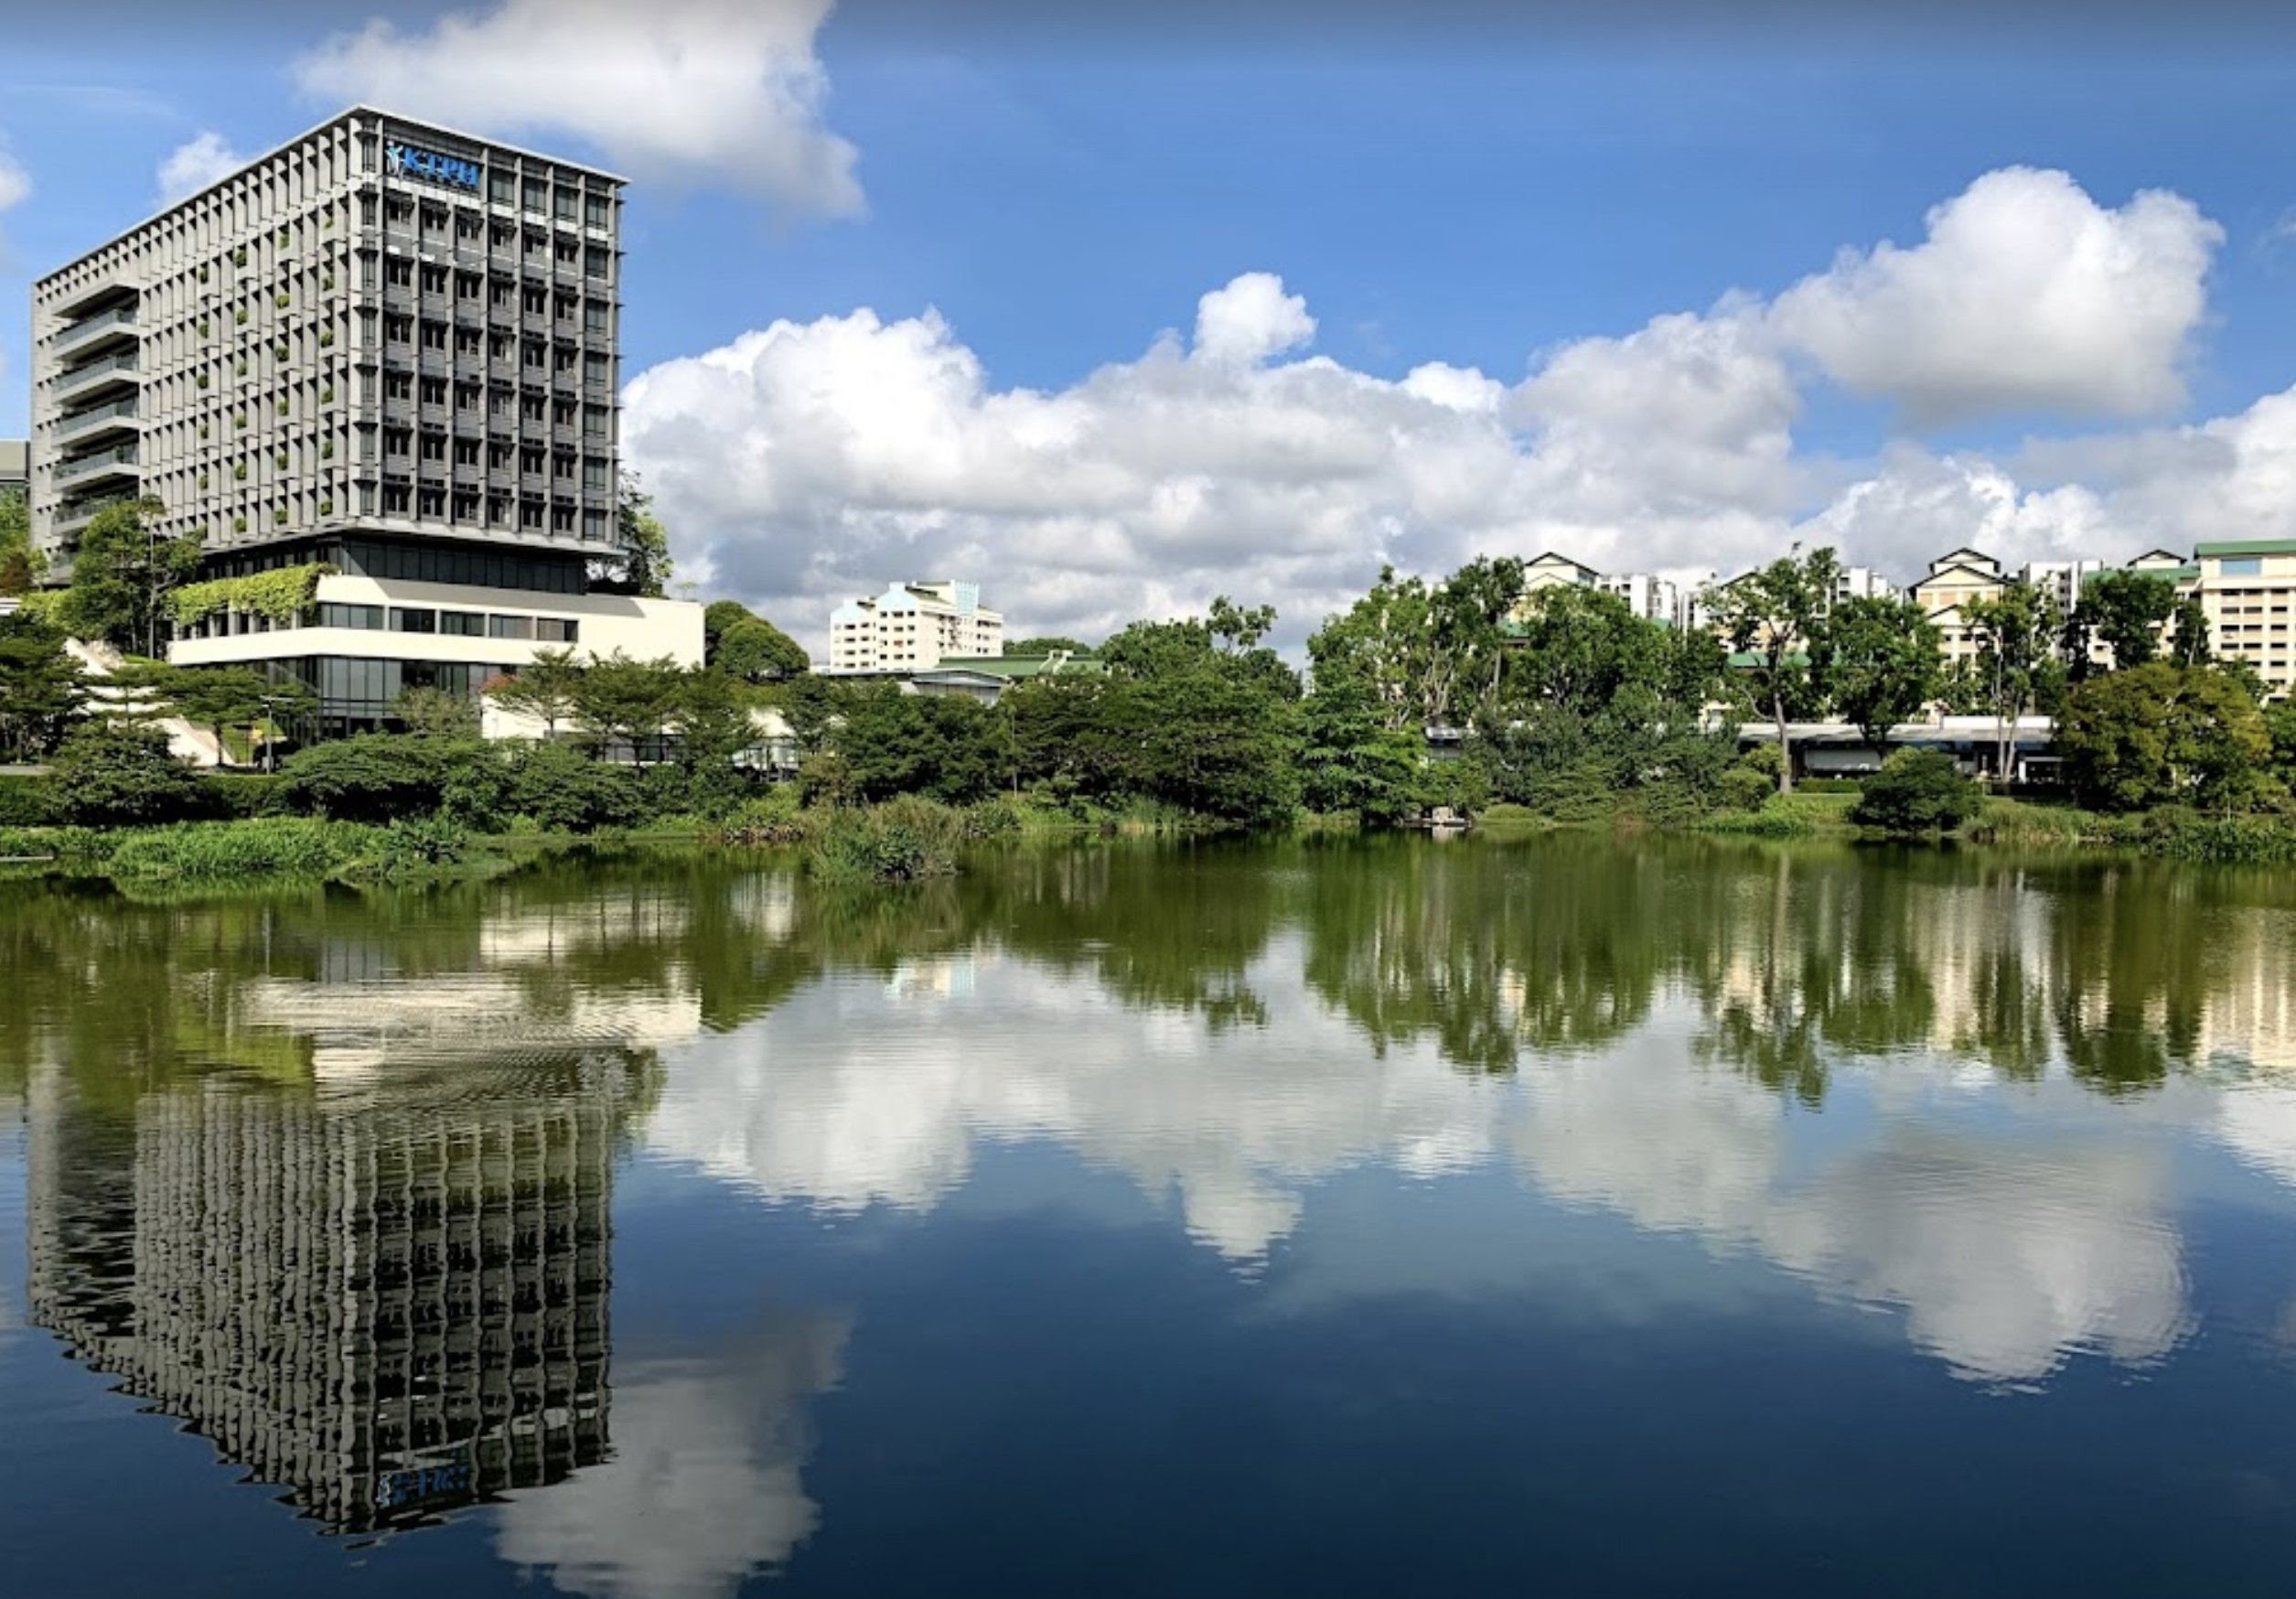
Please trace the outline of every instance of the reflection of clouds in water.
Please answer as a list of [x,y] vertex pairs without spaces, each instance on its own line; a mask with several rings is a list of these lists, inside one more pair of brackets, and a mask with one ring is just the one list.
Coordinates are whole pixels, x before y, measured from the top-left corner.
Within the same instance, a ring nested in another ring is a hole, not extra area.
[[819,1316],[778,1328],[756,1349],[708,1362],[668,1362],[635,1368],[621,1375],[613,1393],[613,1457],[547,1490],[512,1498],[498,1511],[497,1552],[520,1567],[547,1568],[556,1588],[601,1599],[710,1599],[733,1593],[752,1572],[787,1560],[815,1529],[820,1510],[804,1490],[800,1474],[811,1443],[803,1407],[835,1383],[849,1325],[839,1317]]
[[2215,1120],[2216,1133],[2237,1157],[2288,1185],[2296,1186],[2296,1086],[2274,1082],[2245,1084],[2223,1092],[2216,1100]]
[[[1530,1062],[1512,1085],[1458,1073],[1425,1046],[1371,1057],[1350,1026],[1293,982],[1297,952],[1280,936],[1247,980],[1270,1010],[1266,1027],[1218,1031],[1184,1010],[1126,1011],[1096,979],[981,956],[970,995],[934,985],[831,984],[790,1002],[759,1032],[702,1041],[683,1057],[649,1132],[653,1146],[770,1197],[847,1210],[879,1203],[925,1210],[969,1175],[976,1140],[1050,1139],[1128,1176],[1146,1194],[1176,1193],[1189,1231],[1232,1261],[1254,1262],[1300,1224],[1307,1186],[1349,1166],[1375,1163],[1417,1176],[1468,1170],[1502,1145],[1532,1185],[1562,1203],[1616,1210],[1648,1230],[1688,1232],[1716,1249],[1754,1250],[1837,1294],[1902,1307],[1913,1339],[1968,1373],[2002,1381],[2034,1379],[2084,1347],[2137,1360],[2171,1349],[2189,1322],[2164,1160],[2136,1154],[2126,1128],[2076,1115],[2067,1141],[2045,1144],[1986,1129],[1908,1132],[1926,1111],[1982,1109],[1960,1063],[1901,1057],[1875,1072],[1870,1143],[1797,1166],[1798,1118],[1769,1089],[1689,1060],[1680,1014],[1597,1057]],[[2037,1125],[2062,1126],[2051,1084],[2039,1089]],[[2197,1094],[2150,1138],[2224,1100]]]
[[[703,1040],[683,1056],[648,1132],[652,1146],[776,1198],[799,1198],[836,1210],[882,1203],[924,1209],[969,1174],[974,1139],[1052,1138],[1127,1175],[1147,1193],[1176,1192],[1189,1229],[1233,1260],[1256,1260],[1296,1225],[1304,1185],[1347,1165],[1378,1159],[1423,1175],[1475,1164],[1490,1149],[1489,1123],[1504,1089],[1464,1078],[1427,1051],[1396,1051],[1385,1064],[1367,1059],[1356,1033],[1282,974],[1298,971],[1298,949],[1280,939],[1247,980],[1271,1007],[1267,1028],[1216,1032],[1200,1017],[1175,1011],[1129,1012],[1089,974],[1059,974],[1005,959],[981,960],[970,993],[916,1004],[917,993],[832,984],[795,1000],[774,1015],[764,1046],[756,1035]],[[977,1025],[966,1004],[989,1008]]]
[[1737,1077],[1694,1072],[1647,1053],[1624,1052],[1603,1061],[1553,1066],[1526,1082],[1533,1112],[1513,1141],[1517,1160],[1532,1181],[1564,1202],[1615,1207],[1647,1229],[1690,1231],[1721,1247],[1749,1247],[1837,1293],[1904,1307],[1913,1339],[1969,1374],[2002,1380],[2044,1377],[2074,1350],[2089,1347],[2131,1361],[2167,1353],[2188,1325],[2177,1237],[2169,1218],[2166,1160],[2103,1142],[2044,1144],[1971,1129],[1924,1129],[1909,1118],[1884,1122],[1880,1147],[1851,1152],[1798,1183],[1786,1173],[1790,1127],[1774,1096]]

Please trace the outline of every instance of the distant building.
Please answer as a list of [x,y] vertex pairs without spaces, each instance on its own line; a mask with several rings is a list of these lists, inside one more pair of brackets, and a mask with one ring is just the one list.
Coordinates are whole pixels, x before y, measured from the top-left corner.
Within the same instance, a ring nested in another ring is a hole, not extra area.
[[1932,561],[1926,573],[1911,586],[1910,595],[1939,633],[1941,652],[1948,664],[1976,657],[1979,642],[1967,617],[1969,606],[1998,598],[2009,581],[1999,560],[1972,548],[1963,546]]
[[881,595],[840,605],[831,612],[829,673],[907,673],[933,669],[946,658],[1001,655],[1004,625],[1002,614],[982,607],[976,584],[943,580],[892,585]]
[[1597,580],[1596,587],[1623,599],[1636,617],[1673,627],[1679,624],[1682,597],[1678,585],[1672,580],[1648,574],[1605,574]]
[[2098,574],[2108,569],[2108,563],[2099,560],[2083,560],[2032,562],[2022,569],[2022,579],[2028,586],[2049,593],[2061,614],[2069,617],[2078,605],[2082,588]]
[[28,496],[29,485],[28,442],[25,440],[0,439],[0,494],[14,492]]
[[1836,601],[1857,598],[1891,597],[1897,593],[1895,586],[1872,568],[1863,566],[1847,566],[1840,569],[1834,585],[1834,597]]
[[1039,677],[1062,673],[1099,674],[1106,670],[1097,657],[1055,650],[1046,656],[1000,656],[945,658],[930,670],[915,673],[903,683],[905,692],[969,698],[993,704],[1014,685]]
[[2296,683],[2296,658],[2291,657],[2291,604],[2296,590],[2296,540],[2206,541],[2196,545],[2192,562],[2198,574],[2179,585],[2197,595],[2210,624],[2212,648],[2219,657],[2244,661],[2253,668],[2273,695],[2285,695]]

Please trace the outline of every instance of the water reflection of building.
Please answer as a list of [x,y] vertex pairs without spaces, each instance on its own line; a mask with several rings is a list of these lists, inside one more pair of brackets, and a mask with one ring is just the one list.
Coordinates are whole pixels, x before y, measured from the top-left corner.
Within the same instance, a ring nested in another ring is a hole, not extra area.
[[32,1318],[63,1338],[76,1357],[194,1428],[260,1479],[285,1486],[301,1509],[333,1531],[363,1531],[410,1521],[510,1488],[554,1483],[607,1453],[612,1164],[628,1094],[625,1064],[606,1056],[567,1067],[553,1093],[402,1106],[211,1080],[146,1094],[130,1113],[85,1111],[58,1078],[36,1079],[29,1105],[29,1295]]

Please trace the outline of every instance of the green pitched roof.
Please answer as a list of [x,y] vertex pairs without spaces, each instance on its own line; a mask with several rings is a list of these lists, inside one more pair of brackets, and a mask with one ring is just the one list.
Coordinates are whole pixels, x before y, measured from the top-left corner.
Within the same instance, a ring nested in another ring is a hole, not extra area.
[[1026,656],[1001,656],[942,658],[933,670],[939,671],[967,671],[1016,681],[1061,671],[1098,672],[1104,669],[1097,657],[1087,655]]

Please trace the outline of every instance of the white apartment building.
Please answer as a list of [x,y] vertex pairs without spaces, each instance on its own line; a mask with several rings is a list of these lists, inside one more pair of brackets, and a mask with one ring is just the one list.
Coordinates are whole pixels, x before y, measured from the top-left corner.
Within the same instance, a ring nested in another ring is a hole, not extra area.
[[1605,574],[1598,579],[1595,586],[1624,600],[1634,616],[1669,626],[1679,626],[1683,597],[1675,581],[1650,574]]
[[[2296,635],[2291,634],[2291,605],[2296,603],[2296,540],[2206,541],[2196,545],[2192,562],[2197,575],[2180,581],[2180,591],[2197,594],[2210,624],[2212,648],[2218,656],[2248,663],[2274,695],[2286,695],[2296,684]],[[2187,568],[2163,570],[2161,574],[2182,576]]]
[[940,580],[891,585],[883,594],[841,605],[831,613],[829,673],[914,672],[936,668],[944,658],[998,656],[1003,651],[1004,621],[1002,614],[982,606],[977,584]]
[[2083,586],[2094,576],[2108,568],[2108,563],[2100,560],[2077,560],[2029,562],[2022,570],[2022,580],[2027,586],[2046,592],[2053,597],[2061,615],[2069,617],[2078,605]]
[[[188,664],[250,663],[317,692],[319,737],[388,724],[402,688],[469,689],[550,646],[701,661],[700,606],[594,594],[594,575],[623,554],[617,521],[621,178],[586,166],[359,106],[335,117],[37,281],[33,291],[30,486],[33,538],[50,558],[47,582],[67,582],[80,533],[110,504],[156,499],[155,532],[203,534],[202,579],[239,596],[209,607],[178,634],[170,659]],[[301,613],[251,611],[229,583],[293,567],[311,572]]]

